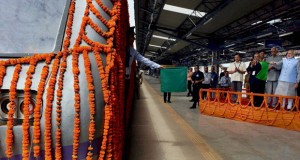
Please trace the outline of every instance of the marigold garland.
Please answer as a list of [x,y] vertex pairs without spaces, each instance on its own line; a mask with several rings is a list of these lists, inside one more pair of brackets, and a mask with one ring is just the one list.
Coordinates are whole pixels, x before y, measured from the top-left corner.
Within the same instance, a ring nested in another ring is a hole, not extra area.
[[78,156],[79,141],[80,133],[80,96],[79,89],[80,91],[79,82],[79,78],[78,78],[80,71],[78,65],[78,58],[79,54],[77,52],[73,52],[72,55],[72,70],[74,78],[74,108],[75,112],[74,119],[74,124],[73,143],[72,160],[77,160]]
[[95,105],[95,91],[93,81],[93,77],[91,69],[91,63],[88,56],[88,52],[84,50],[83,54],[85,71],[86,75],[86,79],[88,87],[89,94],[88,101],[89,101],[90,115],[89,134],[89,141],[90,145],[88,148],[88,153],[86,159],[92,160],[91,159],[93,158],[93,154],[92,152],[93,150],[92,143],[94,139],[95,133],[95,110],[96,112]]
[[61,113],[61,105],[62,95],[64,75],[65,71],[66,71],[67,65],[66,59],[68,54],[67,52],[63,52],[62,60],[61,60],[59,76],[58,83],[58,88],[56,94],[57,98],[55,99],[57,100],[56,103],[56,126],[57,126],[55,135],[56,134],[55,155],[55,159],[58,160],[62,159],[62,152],[61,135],[62,137],[61,128],[61,118],[62,120]]
[[21,72],[22,66],[21,64],[17,64],[14,71],[9,92],[9,96],[10,102],[8,105],[9,108],[7,125],[6,138],[6,152],[7,158],[11,158],[13,154],[13,147],[14,139],[13,128],[14,122],[15,106],[16,92],[17,84],[19,77],[19,73]]
[[92,0],[87,0],[87,5],[88,3],[89,8],[96,17],[106,26],[108,26],[106,19],[102,16],[100,12],[96,9],[92,3]]
[[48,78],[49,70],[49,65],[51,62],[52,58],[54,55],[53,53],[52,55],[48,55],[50,56],[45,60],[45,65],[42,70],[41,75],[40,81],[39,82],[38,89],[36,97],[36,104],[34,110],[34,116],[33,129],[34,127],[33,136],[33,147],[34,157],[37,158],[40,154],[40,146],[41,130],[40,125],[41,111],[43,94],[45,89],[46,81],[47,76]]
[[109,10],[109,8],[104,5],[101,0],[96,0],[97,4],[107,13],[111,16],[113,16],[114,12],[115,9],[113,9],[111,10],[113,11]]
[[47,89],[46,101],[45,118],[45,126],[44,137],[45,155],[45,159],[50,160],[52,160],[52,153],[51,155],[52,149],[52,137],[51,133],[52,125],[51,121],[52,119],[52,104],[54,97],[54,92],[56,81],[56,79],[59,67],[60,59],[62,52],[59,52],[56,56],[52,65],[52,67],[51,76],[49,81],[49,85]]
[[63,49],[64,52],[67,52],[70,45],[70,40],[72,33],[72,28],[74,16],[75,8],[75,0],[72,0],[70,5],[68,19],[66,29],[66,37],[64,38]]
[[[6,73],[6,68],[3,63],[0,64],[0,89],[2,86],[3,85],[3,79]],[[3,61],[2,61],[3,62]]]
[[29,106],[31,102],[30,97],[30,93],[32,82],[32,75],[34,74],[36,65],[36,60],[34,55],[31,59],[29,68],[26,74],[27,74],[26,80],[25,83],[24,94],[23,111],[24,117],[22,125],[22,131],[23,135],[22,144],[22,153],[23,159],[29,159],[29,142],[30,144],[29,137],[29,117],[30,115],[29,110]]

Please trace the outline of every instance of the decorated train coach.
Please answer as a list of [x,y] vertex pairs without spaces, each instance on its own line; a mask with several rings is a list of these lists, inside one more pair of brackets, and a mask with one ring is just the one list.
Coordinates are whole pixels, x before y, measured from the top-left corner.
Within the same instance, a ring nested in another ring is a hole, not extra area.
[[[130,113],[131,100],[126,100],[125,95],[124,68],[126,41],[126,31],[129,26],[127,0],[51,0],[47,1],[39,0],[10,0],[8,1],[0,1],[0,17],[1,21],[0,28],[0,159],[122,159],[124,147],[125,132]],[[133,92],[131,88],[129,92]]]

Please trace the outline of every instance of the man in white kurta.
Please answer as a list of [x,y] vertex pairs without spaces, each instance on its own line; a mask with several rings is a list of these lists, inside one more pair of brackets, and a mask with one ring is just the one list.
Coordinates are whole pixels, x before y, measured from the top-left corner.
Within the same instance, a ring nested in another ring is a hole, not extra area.
[[[228,72],[230,75],[231,73],[231,78],[232,84],[231,82],[232,91],[239,92],[243,91],[242,90],[243,75],[246,71],[246,67],[244,63],[239,60],[241,59],[239,54],[236,54],[234,57],[234,59],[235,61],[229,65]],[[233,93],[232,98],[233,103],[237,103],[237,98],[238,98],[237,94],[234,94]]]
[[[285,59],[284,57],[281,61],[274,64],[281,66],[281,70],[280,75],[278,80],[278,84],[276,89],[275,94],[279,95],[288,96],[296,96],[296,89],[298,88],[298,84],[300,80],[300,64],[298,59],[295,59],[294,54],[294,50],[289,50]],[[288,99],[288,103],[287,108],[289,111],[292,107],[293,103],[293,99]],[[282,108],[286,107],[285,106],[285,97],[282,102]],[[273,63],[272,61],[271,65]]]

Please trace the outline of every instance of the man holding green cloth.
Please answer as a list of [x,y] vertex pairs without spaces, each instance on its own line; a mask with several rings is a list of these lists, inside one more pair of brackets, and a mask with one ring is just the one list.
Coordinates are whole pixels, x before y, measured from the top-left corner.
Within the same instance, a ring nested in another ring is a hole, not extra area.
[[266,80],[268,75],[268,69],[269,63],[264,61],[261,61],[259,62],[261,66],[261,70],[259,72],[256,76],[257,79],[264,81],[264,84]]
[[[259,86],[258,93],[260,93],[264,94],[265,92],[265,85],[268,75],[268,69],[269,63],[264,61],[265,60],[264,57],[260,57],[260,61],[259,64],[261,65],[261,69],[256,76],[256,77],[259,81]],[[265,97],[259,97],[258,103],[256,104],[260,106],[264,98]],[[261,50],[260,55],[265,55],[261,52],[265,53],[262,51]]]
[[[259,93],[264,94],[265,92],[265,84],[268,74],[268,67],[269,63],[262,61],[262,58],[256,53],[248,68],[247,67],[247,71],[251,71],[253,76],[255,76],[254,83],[250,85],[254,85],[253,90],[254,93]],[[259,107],[260,107],[263,101],[264,97],[262,96],[254,96],[254,106]]]

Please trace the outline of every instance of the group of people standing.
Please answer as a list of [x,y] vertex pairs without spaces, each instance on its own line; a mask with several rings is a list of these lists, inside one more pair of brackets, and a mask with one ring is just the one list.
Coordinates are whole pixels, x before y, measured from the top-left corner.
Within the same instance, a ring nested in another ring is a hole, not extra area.
[[[299,80],[300,82],[300,65],[299,60],[295,58],[294,50],[288,50],[286,57],[282,57],[277,55],[279,50],[274,46],[271,50],[271,55],[265,59],[263,52],[255,54],[252,61],[251,61],[247,70],[250,75],[250,92],[256,93],[267,94],[272,94],[286,96],[296,96]],[[273,108],[277,107],[278,99],[276,96],[268,96],[268,102],[267,100],[268,107]],[[258,107],[261,106],[264,96],[254,96],[254,106]],[[292,107],[293,103],[293,99],[288,99],[287,108],[289,111]],[[281,104],[281,108],[285,108],[286,104],[286,100],[284,97]]]
[[[243,76],[247,71],[249,78],[249,88],[250,92],[265,94],[263,93],[287,96],[297,96],[297,90],[300,80],[300,64],[299,60],[295,58],[294,50],[288,50],[286,57],[283,58],[277,55],[278,50],[275,46],[271,50],[271,55],[265,59],[264,52],[254,54],[253,58],[248,67],[246,68],[245,62],[241,62],[241,58],[239,54],[234,55],[234,62],[229,65],[228,70],[220,74],[220,81],[218,75],[215,70],[216,70],[215,66],[211,66],[211,72],[208,72],[208,67],[204,66],[204,72],[199,71],[199,66],[195,66],[195,73],[189,68],[188,77],[188,96],[192,95],[193,97],[191,101],[194,102],[191,109],[196,108],[197,103],[199,103],[199,92],[200,88],[208,89],[209,88],[217,88],[218,83],[221,88],[229,88],[231,85],[231,90],[237,92],[242,92]],[[162,66],[142,56],[133,48],[134,34],[134,28],[130,27],[127,33],[127,49],[126,60],[125,91],[129,86],[129,76],[132,62],[136,60],[152,68],[163,68]],[[279,99],[275,96],[268,96],[268,107],[276,107]],[[261,106],[264,96],[254,96],[254,106]],[[167,91],[164,95],[164,103],[168,102],[171,103],[171,93]],[[231,99],[233,103],[239,103],[237,94],[232,94]],[[287,109],[290,110],[293,105],[293,99],[288,99],[287,102]],[[286,99],[284,98],[281,103],[283,109],[286,105]],[[201,98],[204,99],[208,96],[204,91]],[[213,99],[215,95],[211,93]]]
[[[190,68],[187,76],[188,84],[188,92],[187,96],[193,95],[192,96],[192,100],[189,100],[194,104],[189,108],[192,109],[196,108],[197,104],[198,102],[199,104],[199,91],[202,87],[204,89],[213,88],[217,88],[219,76],[218,75],[216,72],[216,70],[215,66],[212,66],[211,68],[211,72],[208,72],[208,68],[206,65],[204,68],[204,72],[202,72],[199,70],[199,66],[198,65],[195,67],[195,71],[193,72],[192,68]],[[230,83],[230,77],[228,77],[228,73],[227,71],[227,76],[224,76],[222,77],[220,82],[225,86],[229,86],[228,83]],[[205,92],[203,92],[202,97],[202,99],[205,99],[207,97],[207,93]],[[211,96],[212,98],[216,95],[212,94]],[[223,75],[226,75],[226,71],[225,74]],[[222,80],[223,77],[223,82]]]
[[[228,70],[221,73],[219,82],[218,79],[218,75],[215,71],[215,66],[210,67],[212,72],[208,73],[208,67],[204,67],[204,72],[199,71],[199,66],[195,66],[195,72],[192,72],[192,69],[189,69],[188,76],[188,92],[187,96],[193,95],[193,106],[189,108],[196,108],[197,103],[199,103],[199,92],[200,88],[216,88],[218,83],[222,89],[231,87],[231,91],[238,92],[242,92],[243,80],[243,76],[247,71],[246,80],[249,75],[249,85],[245,84],[246,89],[249,87],[250,92],[263,94],[267,94],[287,96],[296,96],[298,86],[300,79],[300,65],[299,60],[294,57],[294,50],[288,50],[286,57],[283,58],[278,55],[278,48],[274,47],[271,50],[271,55],[266,58],[264,52],[255,53],[248,67],[246,67],[245,63],[241,62],[241,58],[239,54],[234,55],[234,62],[229,65]],[[276,107],[278,101],[278,97],[268,95],[268,107]],[[264,97],[256,95],[258,96],[254,96],[254,106],[258,107],[262,104]],[[232,103],[239,103],[237,94],[232,94],[231,99]],[[293,99],[287,99],[287,109],[290,110],[293,104]],[[281,105],[284,109],[286,105],[286,101],[284,97]],[[206,99],[207,94],[204,91],[201,98]],[[211,98],[215,97],[212,93]]]

